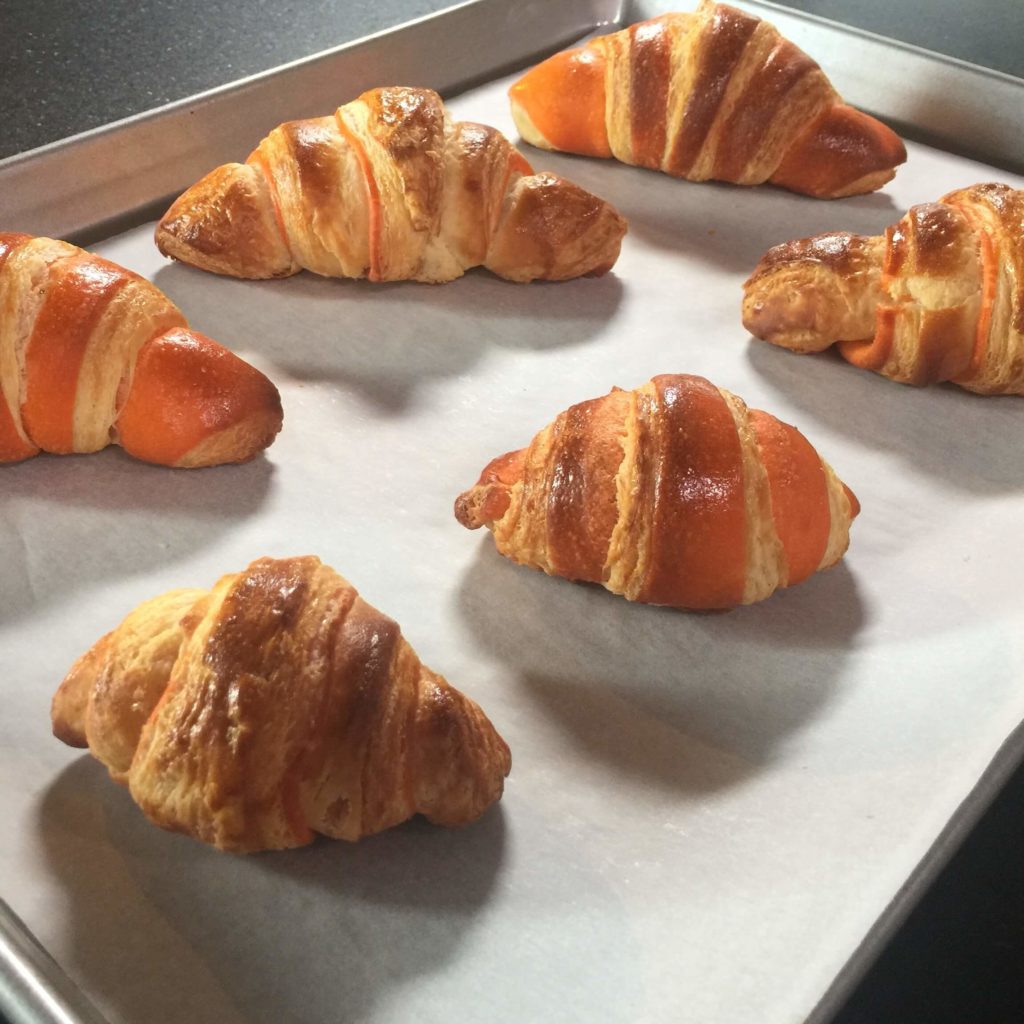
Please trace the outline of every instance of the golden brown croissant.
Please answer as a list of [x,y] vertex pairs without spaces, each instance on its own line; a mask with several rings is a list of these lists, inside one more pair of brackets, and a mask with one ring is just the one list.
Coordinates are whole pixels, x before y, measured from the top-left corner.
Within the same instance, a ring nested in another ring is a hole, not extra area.
[[949,193],[938,202],[915,206],[882,236],[867,237],[841,232],[787,243],[770,249],[744,286],[743,323],[755,336],[798,352],[818,352],[837,342],[840,354],[852,363],[904,383],[921,385],[948,380],[981,394],[1024,394],[1024,193],[1000,184],[983,184]]
[[478,483],[456,500],[455,515],[466,528],[489,527],[500,552],[512,560],[569,579],[594,582],[631,600],[694,609],[719,609],[758,601],[839,561],[848,546],[850,524],[860,509],[855,497],[796,429],[763,412],[748,409],[740,399],[698,376],[663,375],[632,391],[614,390],[608,395],[572,406],[536,436],[528,447],[496,458],[484,470]]
[[60,454],[94,452],[116,442],[135,457],[167,466],[196,467],[248,460],[269,445],[280,429],[282,416],[278,391],[262,373],[203,335],[190,331],[183,315],[155,285],[113,263],[61,241],[15,233],[0,234],[0,463],[22,460],[43,451]]
[[832,198],[874,191],[890,180],[907,155],[900,139],[882,123],[844,103],[818,65],[768,23],[731,7],[703,0],[694,14],[668,14],[595,39],[582,48],[557,54],[530,71],[509,90],[513,117],[522,137],[534,146],[620,160],[695,181],[714,179],[746,185],[768,182],[815,197]]
[[349,582],[314,557],[256,560],[243,572],[223,577],[211,590],[177,590],[143,603],[77,661],[53,698],[52,717],[55,736],[73,746],[87,746],[155,823],[234,852],[295,847],[311,842],[316,832],[349,841],[387,829],[420,812],[434,823],[455,826],[477,819],[500,795],[511,764],[508,748],[479,707],[422,664],[393,621],[363,601]]
[[467,122],[452,123],[439,96],[431,90],[392,87],[369,91],[331,116],[282,124],[263,140],[245,163],[220,166],[183,194],[159,223],[155,238],[162,253],[206,270],[246,278],[282,277],[307,269],[322,275],[388,281],[411,279],[437,283],[456,279],[469,268],[482,265],[509,281],[558,280],[607,272],[617,258],[627,223],[610,205],[573,184],[550,174],[535,174],[520,153],[496,129]]

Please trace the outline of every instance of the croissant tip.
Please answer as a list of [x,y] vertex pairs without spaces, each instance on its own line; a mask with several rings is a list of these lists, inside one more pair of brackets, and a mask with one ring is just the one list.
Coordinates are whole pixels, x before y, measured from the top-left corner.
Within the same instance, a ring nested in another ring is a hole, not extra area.
[[178,197],[157,224],[154,235],[157,247],[163,255],[214,273],[248,279],[262,279],[293,275],[299,268],[292,258],[275,218],[273,200],[266,177],[252,164],[229,163],[216,168],[190,187]]
[[55,715],[52,718],[52,735],[57,739],[70,747],[82,749],[88,748],[88,741],[84,733],[62,718]]
[[851,521],[857,517],[861,511],[861,505],[855,494],[849,486],[844,483],[842,485],[845,494],[850,504],[850,515]]
[[483,523],[476,519],[474,512],[473,490],[462,493],[455,501],[454,512],[456,520],[464,527],[471,530],[479,528]]

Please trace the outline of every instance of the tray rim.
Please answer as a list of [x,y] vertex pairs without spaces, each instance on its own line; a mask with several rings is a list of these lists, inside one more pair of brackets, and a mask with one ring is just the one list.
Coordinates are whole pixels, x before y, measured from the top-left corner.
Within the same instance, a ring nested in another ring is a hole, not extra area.
[[[495,10],[537,9],[532,0],[465,0],[459,3],[351,41],[0,160],[0,193],[4,198],[4,216],[17,209],[19,198],[46,193],[39,186],[39,174],[60,176],[94,147],[119,143],[125,136],[158,128],[175,119],[246,101],[251,92],[262,90],[306,72],[319,71],[367,51],[417,39],[459,17],[486,18]],[[975,784],[847,960],[807,1018],[807,1024],[828,1023],[997,796],[1007,779],[1024,761],[1024,721],[1007,736]],[[445,94],[462,91],[598,29],[630,22],[638,8],[665,6],[667,0],[545,0],[545,13],[555,10],[565,17],[556,32],[545,31],[543,39],[516,48],[516,57],[493,64],[481,59],[482,68],[474,72],[451,71],[438,90]],[[869,45],[947,68],[954,76],[987,79],[1018,94],[1024,100],[1024,79],[802,11],[792,10],[770,0],[731,0],[735,5],[780,22],[799,21],[831,35],[852,36]],[[101,186],[94,181],[91,200],[82,207],[58,205],[55,218],[69,216],[68,228],[50,233],[82,242],[104,238],[149,219],[174,192],[165,189],[112,214],[96,199]],[[893,118],[902,131],[948,152],[959,153],[1021,173],[1024,169],[1024,156],[1007,158],[945,145],[941,136]],[[1014,111],[1024,130],[1024,101]],[[38,1024],[50,1024],[51,1019],[39,1017]],[[582,28],[577,18],[588,15]],[[681,6],[668,0],[668,7]]]
[[[461,55],[431,82],[443,93],[460,91],[595,30],[680,6],[673,0],[547,0],[544,7],[547,22],[543,35],[532,32],[531,16],[537,5],[526,0],[467,0],[396,26],[0,160],[0,180],[5,228],[18,228],[19,221],[33,233],[89,242],[158,214],[158,208],[217,163],[238,158],[267,128],[265,120],[246,114],[264,104],[293,111],[287,117],[316,116],[310,105],[281,103],[272,96],[275,87],[322,78],[330,69],[358,62],[366,53],[391,50],[433,33],[442,42],[440,29],[454,22],[503,13],[517,37],[501,36],[502,57],[496,65],[479,54]],[[1024,136],[1024,79],[801,11],[790,10],[771,0],[732,0],[738,6],[808,35],[815,54],[826,54],[838,41],[855,47],[841,64],[822,61],[834,79],[862,65],[879,68],[883,56],[895,61],[895,72],[901,80],[912,80],[926,69],[937,73],[943,104],[928,117],[912,116],[911,103],[921,95],[892,94],[885,76],[861,75],[840,91],[856,104],[891,122],[901,133],[953,153],[971,157],[1012,172],[1024,173],[1024,155],[1013,143]],[[79,189],[71,196],[47,184],[69,179],[72,168]],[[108,158],[110,150],[136,159],[116,173]],[[420,63],[435,67],[442,64],[433,53]],[[175,150],[166,137],[176,135],[186,141]],[[150,162],[141,175],[136,164],[146,158]],[[228,120],[219,115],[230,107],[235,115]],[[173,159],[174,171],[160,167]]]

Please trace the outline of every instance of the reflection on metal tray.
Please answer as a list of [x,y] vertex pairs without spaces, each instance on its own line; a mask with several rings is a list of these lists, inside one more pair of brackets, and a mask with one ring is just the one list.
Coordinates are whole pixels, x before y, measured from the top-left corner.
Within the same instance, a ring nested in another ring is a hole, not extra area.
[[[211,165],[234,159],[281,121],[323,114],[323,97],[348,98],[386,81],[428,85],[447,95],[558,48],[596,28],[629,23],[679,7],[670,0],[476,0],[387,32],[0,162],[0,189],[5,227],[27,227],[35,233],[86,240],[146,212],[199,177]],[[847,100],[884,118],[910,136],[1015,171],[1024,171],[1024,81],[769,3],[739,1],[736,5],[770,19],[791,39],[816,57]]]

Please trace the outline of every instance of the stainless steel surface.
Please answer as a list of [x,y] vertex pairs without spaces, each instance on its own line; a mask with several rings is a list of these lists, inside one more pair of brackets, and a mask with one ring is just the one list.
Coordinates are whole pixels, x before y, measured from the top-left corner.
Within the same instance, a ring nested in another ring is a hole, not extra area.
[[[366,87],[387,80],[417,81],[449,93],[617,19],[622,5],[601,0],[566,0],[562,3],[480,0],[403,28],[26,155],[0,163],[0,213],[5,227],[63,236],[100,237],[117,217],[138,223],[143,212],[220,162],[243,155],[260,136],[280,121],[317,113]],[[755,3],[739,3],[758,14],[765,14],[827,67],[834,82],[854,103],[892,118],[913,120],[934,136],[945,122],[957,125],[997,161],[1014,164],[1006,139],[1021,140],[1022,83],[789,12]],[[914,872],[820,1002],[812,1019],[823,1022],[861,973],[883,937],[890,932],[1021,754],[1024,740],[1019,731],[1008,740],[971,795],[971,799]],[[649,16],[668,8],[661,1],[639,0],[627,7],[626,18]],[[24,971],[26,956],[12,946],[7,973]]]
[[804,1024],[829,1024],[884,948],[991,805],[1007,782],[1024,762],[1024,722],[1007,739],[970,795],[933,844],[927,855],[910,876],[860,945],[844,966]]
[[[346,0],[339,2],[268,4],[252,0],[106,0],[100,6],[87,0],[65,0],[47,5],[45,19],[39,16],[39,0],[4,0],[0,17],[0,91],[6,116],[0,122],[0,158],[42,146],[340,45],[451,5],[452,0]],[[985,0],[984,16],[965,17],[964,0],[912,0],[906,4],[884,0],[786,0],[784,5],[1024,78],[1024,5],[1018,0]],[[679,0],[679,9],[691,7],[693,0]]]
[[403,26],[99,129],[0,162],[0,221],[6,230],[24,230],[34,234],[86,239],[107,232],[108,222],[141,217],[142,212],[194,182],[214,165],[242,158],[262,136],[282,121],[318,115],[383,82],[427,86],[446,94],[523,63],[544,50],[551,50],[619,17],[619,0],[473,0]]
[[8,1024],[107,1024],[105,1019],[39,943],[27,927],[4,900],[0,899],[0,1019]]
[[[8,229],[88,240],[144,216],[216,164],[238,158],[280,121],[315,115],[382,81],[427,85],[449,94],[475,81],[522,64],[600,26],[647,17],[679,7],[675,0],[474,0],[396,29],[0,162],[0,221]],[[1024,81],[768,3],[739,0],[738,5],[770,19],[820,62],[847,100],[888,120],[913,137],[1018,172],[1024,169]]]

